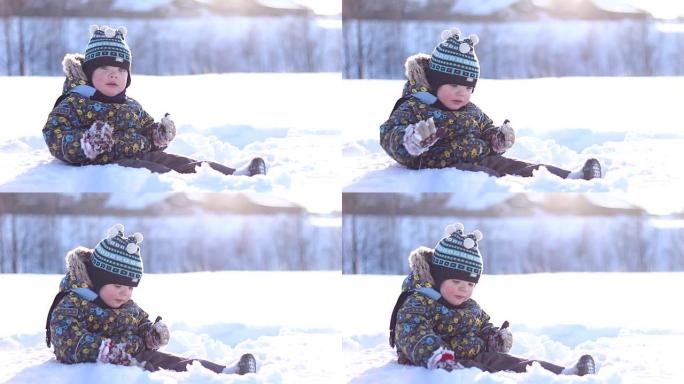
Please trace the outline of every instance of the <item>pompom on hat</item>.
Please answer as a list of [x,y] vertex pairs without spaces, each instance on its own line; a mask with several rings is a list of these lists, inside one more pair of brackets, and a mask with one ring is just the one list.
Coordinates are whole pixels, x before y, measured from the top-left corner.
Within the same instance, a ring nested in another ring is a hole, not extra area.
[[128,30],[124,27],[119,27],[115,29],[108,26],[102,26],[92,25],[90,28],[91,37],[86,47],[85,54],[85,59],[82,66],[85,73],[89,81],[92,81],[92,75],[95,69],[102,66],[114,66],[128,70],[127,87],[131,85],[131,69],[132,55],[129,47],[125,40]]
[[432,53],[426,73],[428,81],[434,93],[439,87],[445,84],[455,84],[462,85],[474,88],[480,75],[480,70],[479,61],[475,53],[474,47],[479,43],[479,38],[475,33],[461,39],[461,32],[458,28],[443,31],[441,37],[443,41],[436,46]]
[[450,279],[456,279],[476,283],[478,282],[483,270],[483,264],[482,257],[479,251],[478,243],[483,237],[482,233],[478,230],[465,234],[463,224],[459,223],[449,225],[445,229],[445,237],[440,240],[436,246],[430,262],[430,272],[435,282],[435,289],[439,290],[443,281]]
[[101,287],[107,284],[119,284],[134,287],[138,286],[143,272],[143,264],[140,252],[140,244],[143,240],[143,235],[137,232],[129,236],[124,235],[124,226],[121,224],[117,224],[109,229],[105,238],[98,243],[94,249],[88,269],[89,276],[94,286],[95,293],[98,293]]

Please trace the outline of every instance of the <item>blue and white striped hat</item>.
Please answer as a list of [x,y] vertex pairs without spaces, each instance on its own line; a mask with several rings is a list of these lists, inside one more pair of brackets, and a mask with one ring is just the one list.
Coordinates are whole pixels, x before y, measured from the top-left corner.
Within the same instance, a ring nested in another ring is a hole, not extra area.
[[480,68],[478,59],[475,53],[474,47],[479,41],[478,35],[472,34],[462,40],[460,37],[461,33],[458,28],[442,31],[442,42],[437,45],[433,51],[429,63],[427,73],[428,82],[435,93],[441,85],[448,84],[455,84],[475,87],[480,74]]
[[121,224],[117,224],[108,230],[107,237],[99,242],[95,248],[91,260],[91,265],[88,269],[89,276],[97,292],[103,286],[107,284],[119,284],[134,287],[138,285],[143,273],[143,264],[140,253],[140,244],[144,238],[139,232],[129,236],[124,236],[124,226]]
[[102,26],[92,25],[90,28],[91,37],[86,47],[85,54],[85,59],[82,65],[84,72],[89,80],[91,80],[93,71],[99,67],[104,66],[113,66],[126,69],[128,73],[127,88],[130,84],[131,78],[131,67],[132,55],[129,47],[125,40],[128,30],[124,27],[119,27],[115,29],[108,26]]
[[435,282],[435,288],[439,289],[443,281],[450,279],[455,279],[477,283],[482,273],[483,267],[482,257],[479,251],[477,242],[483,238],[482,234],[478,229],[468,234],[464,234],[464,226],[460,223],[448,225],[445,231],[446,236],[439,241],[435,248],[430,264],[430,272]]

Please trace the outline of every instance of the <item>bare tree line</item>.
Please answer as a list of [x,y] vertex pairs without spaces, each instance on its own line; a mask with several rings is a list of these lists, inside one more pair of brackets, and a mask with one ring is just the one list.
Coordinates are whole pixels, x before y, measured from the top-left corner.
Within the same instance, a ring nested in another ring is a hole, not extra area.
[[[515,22],[458,22],[457,25],[464,34],[477,33],[481,40],[476,49],[480,62],[482,77],[499,79],[568,76],[643,76],[684,75],[684,33],[676,28],[679,24],[671,24],[651,19],[636,20],[627,19],[606,21],[554,20]],[[344,51],[343,74],[345,78],[377,78],[400,79],[404,77],[403,63],[407,57],[419,52],[430,53],[439,40],[440,32],[455,25],[451,21],[359,20],[343,19]]]
[[128,28],[128,42],[133,54],[133,71],[140,74],[169,75],[233,72],[335,72],[341,69],[340,44],[340,29],[322,27],[316,16],[301,16],[259,17],[216,17],[161,19],[97,19],[66,17],[37,17],[5,16],[1,17],[0,75],[61,75],[61,61],[65,53],[82,52],[89,38],[88,26],[92,24],[117,26],[123,25]]
[[194,216],[136,217],[54,215],[47,214],[0,214],[0,273],[64,273],[64,257],[67,251],[80,245],[92,248],[102,239],[107,229],[115,223],[123,223],[127,232],[141,232],[145,238],[141,248],[146,271],[156,273],[188,272],[214,270],[339,270],[341,259],[341,239],[339,227],[313,225],[307,213],[292,214],[243,215],[209,214]]
[[[679,219],[679,225],[658,225],[658,220],[644,215],[638,216],[587,217],[546,215],[541,217],[495,218],[467,218],[459,221],[463,222],[467,232],[478,228],[485,235],[479,246],[484,260],[486,273],[494,274],[578,271],[642,272],[684,270],[684,222]],[[352,214],[343,216],[343,273],[403,274],[408,272],[408,256],[410,251],[422,245],[433,248],[442,236],[444,228],[458,218],[418,216]]]

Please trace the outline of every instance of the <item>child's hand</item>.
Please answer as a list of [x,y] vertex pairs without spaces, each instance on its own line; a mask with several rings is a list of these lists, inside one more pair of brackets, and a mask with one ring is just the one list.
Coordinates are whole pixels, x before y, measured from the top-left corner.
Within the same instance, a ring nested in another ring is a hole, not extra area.
[[144,335],[145,344],[147,348],[152,350],[156,350],[165,345],[167,345],[170,337],[170,333],[168,327],[161,321],[161,317],[157,317],[156,321]]
[[168,112],[161,120],[153,130],[152,135],[154,144],[158,147],[166,147],[175,137],[176,133],[176,129],[175,124],[170,118]]
[[99,352],[97,359],[98,362],[114,364],[119,365],[131,365],[133,359],[131,355],[127,353],[125,349],[126,345],[125,343],[114,344],[114,342],[109,339],[104,339],[100,347]]
[[102,153],[108,152],[112,149],[113,143],[112,128],[106,123],[97,119],[83,135],[80,142],[82,150],[87,157],[92,160]]
[[500,328],[495,333],[491,335],[487,341],[488,347],[488,351],[495,352],[508,353],[512,346],[513,341],[512,337],[512,333],[508,327],[508,321],[505,321]]
[[444,348],[440,348],[434,352],[432,356],[428,361],[427,368],[432,369],[443,369],[449,371],[455,369],[464,368],[455,360],[455,356],[453,351]]
[[428,150],[443,134],[443,130],[436,129],[433,118],[419,121],[418,123],[409,125],[404,133],[403,143],[408,152],[413,156],[417,156]]
[[503,124],[498,128],[498,132],[492,137],[491,144],[492,148],[495,152],[500,154],[512,147],[515,141],[515,134],[513,129],[510,124],[509,120],[505,120]]

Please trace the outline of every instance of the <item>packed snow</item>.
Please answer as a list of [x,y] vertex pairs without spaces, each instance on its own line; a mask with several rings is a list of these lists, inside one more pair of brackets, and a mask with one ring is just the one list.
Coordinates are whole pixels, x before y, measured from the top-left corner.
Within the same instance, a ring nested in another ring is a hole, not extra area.
[[604,178],[590,181],[560,179],[544,169],[537,170],[534,178],[511,176],[496,178],[483,174],[450,169],[409,170],[395,163],[379,146],[379,126],[387,119],[396,100],[400,97],[404,80],[352,80],[343,82],[343,94],[339,96],[348,112],[344,114],[342,183],[345,192],[451,192],[471,201],[493,193],[530,192],[606,192],[656,213],[680,212],[684,206],[681,196],[684,189],[684,175],[681,170],[684,135],[681,130],[681,105],[675,96],[684,84],[684,78],[678,77],[591,77],[581,78],[549,78],[514,80],[481,79],[471,99],[498,125],[508,118],[517,134],[515,145],[504,155],[534,163],[545,163],[572,170],[579,168],[587,158],[598,158],[604,169]]
[[0,318],[0,382],[21,383],[120,383],[124,382],[147,383],[308,383],[339,382],[341,365],[341,338],[339,330],[337,299],[340,272],[230,272],[226,271],[179,274],[145,274],[139,287],[135,289],[133,299],[152,316],[161,315],[171,331],[171,341],[162,351],[188,357],[201,358],[224,364],[234,361],[243,353],[252,352],[257,359],[258,373],[244,376],[218,375],[194,363],[187,372],[159,371],[152,374],[139,368],[90,363],[71,365],[59,364],[45,344],[45,318],[62,275],[0,274],[0,289],[4,292],[16,292],[20,288],[21,294],[5,294],[5,309],[12,308],[13,315],[6,314]]
[[590,376],[557,376],[535,364],[524,373],[503,372],[489,373],[473,368],[450,372],[398,365],[395,351],[388,344],[388,328],[391,312],[400,290],[404,276],[355,275],[342,277],[340,306],[343,337],[342,350],[345,382],[354,384],[375,383],[536,383],[681,383],[684,378],[679,357],[684,337],[684,326],[681,321],[680,307],[669,293],[684,289],[682,273],[560,273],[520,275],[484,275],[475,289],[473,297],[491,317],[494,324],[499,326],[505,319],[510,322],[514,340],[511,355],[543,360],[566,366],[574,364],[582,354],[591,354],[597,362],[598,374]]
[[0,96],[6,128],[0,131],[0,164],[4,165],[0,177],[0,192],[106,192],[135,194],[175,191],[192,192],[209,192],[234,191],[270,193],[304,206],[311,211],[328,212],[341,209],[339,173],[341,158],[340,127],[337,108],[338,98],[320,97],[326,93],[336,94],[341,82],[339,73],[315,74],[236,74],[184,76],[135,76],[127,94],[140,102],[147,112],[159,119],[168,111],[177,125],[177,136],[166,151],[199,159],[216,161],[234,167],[244,164],[257,155],[263,157],[269,167],[267,176],[225,176],[207,166],[201,166],[196,174],[155,174],[143,169],[124,168],[116,165],[72,167],[52,157],[43,140],[41,130],[56,99],[61,92],[63,77],[0,77],[0,85],[4,90]]

